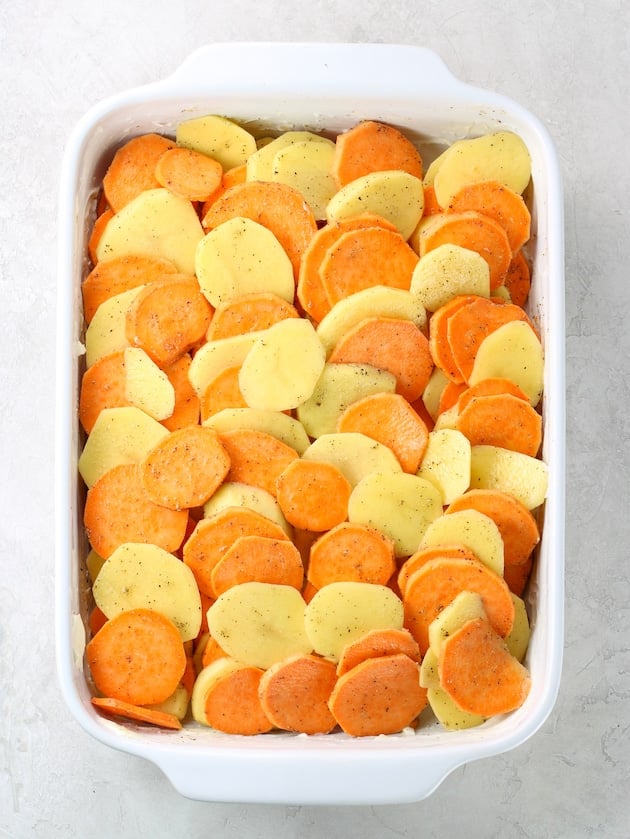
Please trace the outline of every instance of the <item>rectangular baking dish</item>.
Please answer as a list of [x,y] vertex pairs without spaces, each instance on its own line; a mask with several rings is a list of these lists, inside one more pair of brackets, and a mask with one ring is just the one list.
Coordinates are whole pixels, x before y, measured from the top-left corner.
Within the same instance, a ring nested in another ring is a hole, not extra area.
[[[471,761],[503,753],[520,745],[540,728],[552,710],[560,683],[563,641],[564,512],[564,262],[562,186],[553,144],[544,126],[528,111],[502,95],[470,86],[455,78],[437,55],[423,48],[390,45],[297,43],[229,43],[206,46],[191,54],[173,75],[157,83],[124,92],[96,105],[80,120],[68,142],[63,163],[59,210],[56,447],[56,644],[59,680],[67,706],[84,730],[101,743],[155,763],[180,793],[196,800],[298,804],[379,804],[418,801],[431,794],[455,768]],[[382,120],[403,129],[419,146],[427,164],[450,141],[505,129],[520,134],[533,158],[531,195],[533,284],[528,308],[541,332],[545,352],[544,439],[543,456],[549,467],[549,490],[542,514],[543,533],[527,598],[533,634],[525,663],[532,673],[532,689],[526,703],[516,712],[464,732],[448,732],[430,724],[414,733],[355,739],[340,734],[312,737],[275,734],[241,738],[187,725],[181,732],[167,732],[107,721],[92,708],[84,668],[88,590],[85,557],[88,549],[82,526],[83,488],[76,472],[80,443],[77,409],[82,357],[81,282],[87,271],[86,244],[93,218],[96,191],[115,148],[133,135],[151,131],[173,134],[178,121],[211,112],[230,116],[260,134],[294,128],[337,133],[364,119]]]

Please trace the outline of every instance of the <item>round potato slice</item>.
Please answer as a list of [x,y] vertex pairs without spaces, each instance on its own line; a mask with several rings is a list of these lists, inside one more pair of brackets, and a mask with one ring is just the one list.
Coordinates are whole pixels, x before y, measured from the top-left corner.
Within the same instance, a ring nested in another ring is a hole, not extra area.
[[281,411],[268,411],[246,407],[244,408],[225,408],[205,420],[202,424],[213,428],[219,432],[227,431],[238,428],[247,428],[265,432],[281,440],[301,454],[310,445],[310,441],[302,424],[296,419]]
[[446,243],[426,253],[420,258],[412,275],[410,290],[429,312],[434,312],[455,296],[469,294],[479,296],[490,297],[490,272],[488,263],[479,253],[457,245]]
[[480,445],[471,447],[471,488],[480,489],[496,489],[513,495],[531,511],[544,503],[548,486],[548,467],[544,461],[519,452],[488,445]]
[[422,539],[423,546],[433,546],[443,544],[460,544],[469,548],[479,560],[496,573],[502,577],[504,568],[504,553],[503,540],[499,530],[493,519],[476,510],[468,509],[442,515],[429,524]]
[[317,220],[326,219],[326,207],[337,190],[337,184],[332,172],[332,166],[335,154],[335,144],[330,140],[321,138],[315,142],[309,140],[292,143],[275,153],[272,166],[272,180],[287,184],[300,192]]
[[272,494],[260,487],[252,486],[237,482],[228,481],[223,483],[204,506],[203,510],[205,519],[222,510],[231,507],[246,507],[253,510],[280,525],[289,538],[292,538],[293,529],[286,520],[277,501]]
[[276,137],[271,138],[260,144],[258,149],[247,159],[247,181],[273,181],[274,165],[275,159],[279,152],[297,143],[316,143],[327,142],[323,137],[308,131],[286,131]]
[[176,132],[176,140],[178,145],[198,151],[219,161],[225,170],[244,164],[247,160],[256,150],[256,142],[254,136],[245,129],[230,119],[219,115],[203,115],[205,116],[185,120],[178,124]]
[[303,453],[301,458],[327,462],[337,466],[354,488],[365,477],[373,472],[391,472],[398,473],[403,471],[399,461],[389,447],[359,432],[346,432],[320,435]]
[[126,321],[127,311],[135,299],[146,286],[142,285],[114,295],[101,303],[98,307],[86,330],[85,336],[86,358],[86,366],[90,367],[102,357],[130,346],[126,330]]
[[212,690],[221,679],[247,666],[231,657],[226,656],[217,659],[202,669],[195,680],[191,697],[191,713],[194,720],[202,725],[209,725],[205,711],[207,698]]
[[440,491],[445,505],[450,503],[468,489],[470,482],[471,445],[467,438],[458,430],[445,427],[430,431],[426,449],[417,474],[435,484]]
[[209,384],[222,372],[228,368],[240,366],[254,343],[258,338],[264,334],[264,330],[241,334],[209,341],[205,343],[195,352],[189,368],[188,377],[197,395],[201,398]]

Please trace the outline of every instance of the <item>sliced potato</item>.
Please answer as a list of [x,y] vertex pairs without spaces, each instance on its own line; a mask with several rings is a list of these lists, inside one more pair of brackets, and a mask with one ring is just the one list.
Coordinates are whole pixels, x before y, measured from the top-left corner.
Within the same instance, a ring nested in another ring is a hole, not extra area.
[[439,405],[442,393],[449,380],[440,368],[436,366],[433,371],[423,393],[422,398],[424,404],[427,411],[435,423],[439,414]]
[[86,565],[91,584],[94,582],[103,565],[106,560],[98,554],[91,548],[86,559]]
[[490,272],[488,263],[479,253],[460,246],[447,243],[439,246],[420,257],[413,273],[409,292],[417,296],[427,311],[433,312],[456,296],[468,294],[486,297],[490,296]]
[[406,290],[385,286],[373,286],[355,293],[337,302],[318,324],[317,331],[328,355],[343,335],[366,318],[377,316],[405,319],[414,322],[419,329],[425,330],[427,322],[426,312],[424,307],[417,296]]
[[292,264],[287,254],[276,237],[269,229],[249,218],[236,216],[220,224],[205,235],[197,245],[195,256],[195,271],[203,294],[214,307],[231,301],[243,295],[261,291],[273,293],[292,304],[294,298],[295,288]]
[[294,654],[311,652],[313,648],[305,630],[304,612],[305,603],[300,593],[294,587],[258,582],[248,582],[234,586],[219,596],[209,609],[207,615],[209,631],[223,650],[243,663],[266,669],[277,661]]
[[189,702],[190,698],[186,689],[181,683],[175,690],[172,695],[162,702],[157,704],[146,706],[151,709],[171,714],[181,721],[186,717],[188,710]]
[[455,142],[439,153],[431,162],[428,166],[424,174],[423,181],[424,185],[429,186],[433,186],[436,174],[448,154],[456,143],[462,141],[455,141]]
[[439,659],[440,652],[443,641],[447,638],[467,621],[481,617],[485,618],[486,614],[481,596],[477,592],[467,591],[462,591],[449,603],[429,625],[429,644],[434,655]]
[[385,218],[394,224],[403,238],[408,240],[421,218],[424,207],[424,193],[422,180],[402,170],[387,170],[367,174],[348,183],[335,194],[328,205],[326,213],[328,222],[339,221],[369,212]]
[[233,121],[225,117],[217,115],[208,115],[179,122],[176,131],[176,141],[178,145],[198,151],[219,161],[225,170],[244,164],[256,150],[256,140],[248,131]]
[[107,224],[97,245],[96,252],[98,261],[134,254],[144,255],[167,259],[174,263],[180,272],[190,275],[195,274],[195,255],[197,246],[204,236],[204,231],[191,202],[176,195],[163,187],[143,191],[113,216]]
[[435,716],[445,729],[450,730],[463,730],[481,725],[485,722],[485,718],[481,716],[467,712],[460,708],[443,688],[439,687],[429,687],[427,693],[427,700]]
[[422,659],[419,678],[421,687],[427,688],[440,688],[440,684],[438,668],[438,659],[436,653],[429,647],[424,655]]
[[515,608],[513,626],[508,634],[504,639],[509,651],[518,661],[522,662],[528,648],[531,632],[530,624],[525,603],[523,599],[511,591],[511,595]]
[[256,340],[264,334],[264,330],[241,334],[209,341],[205,343],[195,352],[189,368],[188,377],[197,395],[202,397],[207,387],[219,373],[228,368],[242,365],[247,354]]
[[403,628],[403,603],[389,587],[367,583],[346,581],[329,584],[321,588],[306,606],[304,620],[307,635],[315,652],[337,662],[345,645],[373,629]]
[[137,407],[126,406],[102,409],[86,441],[78,461],[78,469],[88,489],[106,472],[118,465],[129,463],[141,463],[151,450],[156,445],[169,434],[168,430],[159,422]]
[[461,544],[469,548],[479,560],[496,573],[502,576],[504,568],[504,549],[503,540],[496,524],[490,517],[476,510],[468,509],[441,515],[431,522],[427,528],[422,540],[422,545],[431,546],[446,544]]
[[162,420],[172,416],[175,404],[175,395],[173,386],[165,372],[158,367],[143,349],[134,347],[129,347],[124,350],[125,380],[125,397],[130,404],[139,408],[155,419]]
[[246,403],[254,409],[280,412],[296,408],[308,400],[316,387],[325,366],[325,350],[311,322],[305,318],[288,318],[271,325],[253,344],[243,361],[239,375],[239,386]]
[[231,657],[226,656],[215,660],[200,671],[194,683],[190,704],[192,717],[197,722],[204,725],[208,725],[205,710],[207,698],[211,691],[221,679],[243,668],[244,664]]
[[523,320],[507,322],[486,336],[478,348],[468,383],[473,385],[485,379],[495,377],[508,379],[520,387],[528,397],[531,405],[535,407],[539,403],[543,390],[544,364],[544,354],[540,340],[531,327]]
[[286,131],[276,137],[261,143],[255,153],[250,156],[247,161],[247,181],[273,181],[274,162],[277,154],[282,150],[296,143],[306,143],[310,142],[317,143],[322,142],[324,138],[314,133],[307,131]]
[[326,207],[337,190],[337,183],[332,172],[332,168],[335,155],[335,144],[330,140],[320,137],[317,142],[303,141],[292,143],[276,152],[272,165],[272,180],[284,183],[300,192],[317,220],[326,219]]
[[230,507],[245,507],[253,510],[279,524],[291,539],[293,530],[286,520],[277,501],[272,494],[260,487],[252,486],[237,482],[228,481],[223,483],[206,503],[203,509],[204,517],[210,517],[221,510]]
[[441,493],[444,505],[448,505],[469,487],[470,479],[471,446],[469,441],[461,432],[451,428],[440,428],[429,432],[428,442],[417,475],[434,483]]
[[459,414],[457,403],[449,408],[439,413],[435,420],[433,431],[439,431],[447,429],[452,430],[457,430],[457,425]]
[[221,432],[237,428],[246,428],[265,432],[279,439],[297,451],[301,455],[310,444],[310,440],[301,422],[293,417],[283,412],[262,410],[246,407],[244,408],[225,408],[205,420],[202,424]]
[[441,494],[434,484],[418,476],[402,472],[371,472],[354,487],[349,500],[348,509],[348,520],[376,528],[394,542],[396,557],[409,556],[417,550],[430,523],[442,514],[442,499]]
[[354,488],[365,477],[374,472],[403,472],[400,463],[390,448],[358,432],[347,432],[320,435],[302,454],[303,459],[327,462],[337,466]]
[[99,305],[85,332],[86,364],[88,368],[102,357],[130,346],[126,331],[126,319],[127,311],[144,286],[140,286],[112,296]]
[[171,620],[179,630],[183,641],[194,639],[198,635],[202,618],[201,597],[192,571],[175,556],[154,544],[123,543],[106,560],[93,586],[94,599],[101,611],[110,619],[122,613],[133,609],[144,608],[159,612]]
[[326,363],[310,397],[297,408],[297,417],[303,425],[308,435],[313,438],[336,432],[339,417],[348,406],[362,397],[379,392],[394,392],[396,388],[396,378],[392,373],[366,364],[334,363]]
[[494,446],[482,445],[471,447],[471,489],[496,489],[513,495],[531,511],[544,503],[548,486],[548,468],[545,462],[525,454]]

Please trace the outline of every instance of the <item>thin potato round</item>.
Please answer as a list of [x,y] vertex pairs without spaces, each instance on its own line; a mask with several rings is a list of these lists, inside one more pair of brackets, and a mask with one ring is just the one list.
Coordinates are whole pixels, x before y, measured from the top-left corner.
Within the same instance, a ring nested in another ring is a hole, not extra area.
[[549,477],[548,468],[545,462],[531,456],[494,446],[481,445],[471,447],[471,489],[496,489],[513,495],[530,511],[541,505],[546,497]]
[[225,170],[244,164],[247,160],[256,150],[256,141],[252,134],[232,120],[218,115],[208,115],[185,120],[179,123],[176,130],[176,140],[178,145],[198,151],[219,161]]
[[175,405],[175,394],[174,389],[165,372],[158,367],[144,350],[138,347],[128,347],[123,350],[124,356],[125,378],[125,395],[129,404],[136,406],[155,419],[160,420],[168,418],[173,412]]
[[287,184],[300,192],[311,209],[315,218],[320,221],[326,218],[326,207],[337,190],[337,184],[331,171],[336,147],[332,141],[322,138],[316,142],[310,141],[302,141],[290,144],[276,153],[273,159],[272,170],[272,180]]
[[225,677],[245,666],[244,664],[231,657],[226,656],[215,660],[200,671],[196,678],[191,697],[191,713],[194,720],[203,725],[209,725],[205,710],[207,697],[218,682]]
[[114,295],[101,303],[94,314],[86,330],[85,337],[86,359],[86,366],[90,367],[101,358],[130,346],[126,331],[126,312],[145,286],[141,285]]
[[419,477],[425,478],[435,484],[441,492],[444,504],[449,504],[469,488],[470,480],[471,447],[469,442],[461,432],[452,428],[443,427],[429,431],[427,447],[417,473]]
[[275,497],[270,493],[262,488],[238,482],[226,481],[216,491],[203,507],[204,517],[210,517],[220,511],[230,507],[246,507],[253,510],[280,525],[290,539],[292,535],[292,528],[286,520]]
[[477,592],[467,591],[462,591],[441,611],[431,623],[428,628],[430,649],[439,657],[442,645],[446,639],[469,620],[486,616],[481,596]]
[[261,143],[255,152],[247,159],[247,181],[273,181],[274,162],[278,153],[296,143],[316,143],[327,142],[324,138],[312,132],[294,130],[296,131],[285,131],[278,136]]
[[439,516],[427,528],[422,539],[423,546],[433,546],[443,544],[461,544],[470,549],[481,562],[499,575],[503,575],[504,565],[504,556],[503,541],[498,527],[490,517],[476,510],[463,510]]
[[386,446],[359,432],[346,432],[342,433],[322,434],[302,454],[303,459],[307,459],[328,462],[338,467],[353,487],[357,485],[363,478],[374,472],[389,472],[398,473],[402,472],[402,467],[392,451]]
[[252,332],[206,342],[196,351],[190,365],[188,377],[198,397],[202,398],[209,384],[225,369],[241,365],[250,349],[259,336],[264,335],[264,330],[259,332]]
[[284,412],[261,410],[248,407],[242,408],[225,408],[203,421],[203,425],[222,432],[237,428],[248,428],[268,433],[290,446],[301,455],[310,444],[310,441],[303,426],[298,420]]
[[416,296],[429,312],[435,311],[455,296],[469,294],[488,297],[490,293],[490,273],[488,263],[478,252],[447,242],[424,254],[417,264],[412,276],[410,292]]

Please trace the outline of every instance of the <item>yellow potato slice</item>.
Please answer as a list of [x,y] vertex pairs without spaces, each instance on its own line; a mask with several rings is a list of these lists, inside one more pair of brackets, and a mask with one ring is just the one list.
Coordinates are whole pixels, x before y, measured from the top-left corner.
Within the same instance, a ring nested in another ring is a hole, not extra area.
[[421,302],[427,311],[433,312],[456,296],[469,294],[486,297],[490,296],[490,274],[488,262],[477,252],[457,245],[447,243],[439,246],[422,256],[419,260],[412,275],[410,290]]
[[488,445],[478,445],[471,448],[471,489],[496,489],[513,495],[530,510],[537,508],[544,502],[548,487],[548,468],[545,462],[522,453]]
[[203,294],[214,307],[249,293],[270,292],[291,303],[294,299],[295,285],[291,261],[275,235],[266,227],[248,218],[237,216],[224,222],[208,232],[198,244],[195,255],[195,271]]
[[206,503],[203,509],[204,517],[210,517],[221,510],[231,507],[245,507],[261,514],[280,525],[288,536],[292,538],[293,530],[286,520],[277,501],[272,494],[260,487],[251,486],[238,482],[224,482]]
[[406,290],[385,286],[374,286],[362,290],[338,301],[322,319],[316,328],[328,355],[342,336],[352,328],[367,318],[376,316],[406,319],[414,322],[419,329],[424,330],[427,324],[427,320],[425,308],[417,296]]
[[419,468],[417,475],[434,483],[441,493],[444,505],[448,505],[469,487],[470,479],[471,446],[469,441],[461,432],[451,428],[442,428],[429,432],[428,443]]
[[161,703],[145,706],[151,709],[171,714],[182,722],[187,715],[190,698],[188,692],[184,686],[180,684],[171,695]]
[[457,403],[446,410],[439,413],[435,421],[433,431],[439,431],[447,429],[452,430],[457,430],[457,424],[459,415]]
[[412,474],[389,472],[371,472],[353,488],[348,505],[348,517],[350,521],[374,527],[393,541],[397,558],[412,555],[419,547],[427,528],[442,512],[442,499],[440,491],[431,482]]
[[255,409],[280,412],[299,407],[311,397],[323,371],[325,363],[325,350],[311,322],[304,318],[288,318],[272,325],[253,344],[242,364],[239,374],[239,384],[241,392],[248,406]]
[[178,145],[198,151],[219,161],[225,170],[244,164],[247,160],[256,150],[256,140],[248,131],[233,121],[225,117],[217,115],[207,115],[201,117],[185,120],[179,123],[176,130],[176,141]]
[[367,174],[348,183],[335,194],[329,203],[326,212],[328,222],[338,221],[369,212],[380,216],[392,222],[405,240],[409,239],[421,218],[424,208],[424,192],[422,180],[402,170],[387,170]]
[[544,363],[544,355],[541,342],[530,326],[524,321],[519,320],[506,323],[486,336],[478,348],[472,370],[468,381],[469,385],[473,385],[485,379],[495,377],[509,379],[523,390],[534,408],[539,402],[543,391]]
[[240,366],[256,340],[264,334],[265,330],[241,334],[209,341],[205,343],[195,352],[189,368],[188,377],[197,395],[201,398],[209,384],[224,370],[231,367]]
[[309,141],[295,142],[278,151],[273,159],[272,168],[272,180],[292,187],[301,193],[317,221],[326,219],[326,207],[337,190],[337,183],[332,172],[332,168],[335,155],[335,144],[331,140],[320,138],[317,142]]
[[201,597],[194,577],[190,569],[175,556],[154,544],[123,543],[106,560],[93,586],[94,599],[101,611],[110,619],[126,611],[143,608],[159,612],[171,620],[178,629],[183,641],[194,639],[198,635],[202,618]]
[[477,592],[462,591],[451,601],[429,625],[429,644],[434,655],[439,659],[440,652],[443,642],[447,638],[469,620],[481,617],[487,617],[481,596]]
[[162,420],[172,416],[175,404],[175,395],[173,386],[166,373],[157,366],[142,348],[127,347],[124,351],[125,379],[125,397],[130,404],[141,409],[155,419]]
[[247,407],[243,408],[225,408],[205,420],[202,424],[221,432],[237,428],[246,428],[265,432],[284,442],[300,454],[304,452],[311,442],[301,422],[293,417],[283,412],[262,410]]
[[112,296],[99,305],[85,333],[86,362],[87,367],[91,366],[102,357],[130,346],[126,331],[126,319],[127,311],[144,286],[140,286]]
[[299,591],[293,587],[259,582],[248,582],[234,586],[219,596],[209,609],[207,615],[209,631],[224,651],[243,663],[266,669],[276,662],[293,654],[312,652],[312,645],[306,633],[304,617],[305,603]]
[[298,406],[297,417],[303,425],[308,435],[313,438],[336,432],[339,417],[348,406],[362,397],[380,392],[394,392],[396,388],[396,378],[392,373],[366,364],[336,363],[326,363],[309,399]]
[[176,195],[163,187],[144,191],[126,205],[109,220],[95,250],[98,261],[134,254],[144,255],[167,259],[174,263],[180,272],[190,275],[195,274],[195,255],[197,246],[204,236],[204,232],[196,212],[191,202]]
[[423,393],[422,398],[424,405],[434,422],[437,420],[439,413],[439,405],[442,393],[449,380],[440,368],[436,366],[433,371]]
[[419,679],[421,687],[427,688],[439,688],[440,686],[438,667],[438,659],[436,653],[429,647],[424,656],[421,663]]
[[346,581],[329,584],[321,588],[306,606],[304,618],[306,633],[315,652],[334,661],[338,661],[342,651],[346,645],[373,629],[402,628],[404,615],[402,602],[389,587],[367,583]]
[[91,583],[94,583],[105,561],[105,559],[98,554],[91,548],[86,559],[86,565]]
[[274,163],[277,153],[293,144],[310,142],[317,143],[322,142],[324,138],[309,131],[285,131],[277,137],[261,142],[256,152],[247,159],[247,181],[269,181],[273,180]]
[[526,607],[524,600],[513,592],[510,593],[515,607],[513,626],[504,640],[511,654],[518,660],[522,662],[528,647],[531,633],[531,629]]
[[197,722],[203,725],[208,725],[205,710],[207,697],[218,682],[223,678],[243,668],[244,664],[231,657],[226,656],[215,660],[200,671],[194,683],[190,705],[192,717]]
[[402,467],[391,449],[383,444],[358,432],[322,434],[302,453],[302,459],[327,462],[337,466],[354,488],[365,477],[373,472],[402,472]]
[[151,450],[156,445],[169,434],[168,430],[159,422],[137,407],[126,406],[103,409],[98,416],[90,434],[86,441],[78,461],[78,469],[88,489],[106,472],[118,465],[142,462]]
[[531,160],[527,147],[521,138],[513,132],[499,131],[475,138],[460,140],[453,144],[435,167],[433,181],[437,202],[443,207],[447,207],[457,192],[464,186],[481,181],[497,180],[519,194],[523,192],[531,177]]
[[462,710],[442,687],[429,687],[427,691],[427,700],[435,716],[442,726],[448,730],[463,730],[478,726],[485,722],[485,718]]
[[461,544],[466,546],[476,555],[479,560],[496,573],[502,576],[504,568],[504,549],[503,540],[496,524],[491,518],[476,510],[462,510],[455,512],[441,515],[429,524],[422,539],[423,546],[432,546],[444,544]]

